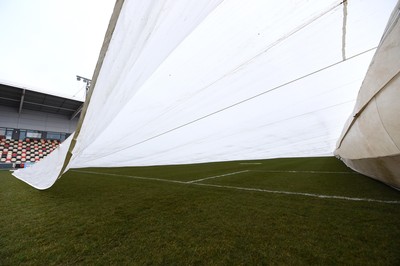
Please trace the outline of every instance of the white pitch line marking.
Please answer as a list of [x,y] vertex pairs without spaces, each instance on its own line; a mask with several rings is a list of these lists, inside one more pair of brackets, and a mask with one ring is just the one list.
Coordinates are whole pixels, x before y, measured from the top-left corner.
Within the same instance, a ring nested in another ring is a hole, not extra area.
[[248,191],[264,192],[269,193],[277,194],[296,195],[312,197],[327,199],[336,199],[352,201],[359,201],[374,202],[390,204],[400,204],[400,201],[380,200],[376,199],[360,198],[347,197],[343,196],[327,195],[308,193],[299,192],[279,191],[262,189],[256,188],[252,188],[238,187],[232,186],[216,185],[212,184],[196,183],[195,185],[211,187],[225,188],[232,189]]
[[322,171],[303,171],[289,170],[285,171],[281,170],[251,170],[249,171],[258,172],[275,173],[300,173],[325,174],[359,174],[355,172],[340,172]]
[[193,183],[202,181],[210,179],[212,179],[220,177],[234,175],[246,172],[249,172],[249,170],[244,170],[242,171],[234,172],[220,175],[208,177],[200,179],[192,180],[193,181],[188,181],[185,183]]
[[249,162],[247,163],[238,163],[241,165],[260,165],[263,163],[258,163],[254,162],[254,163]]
[[143,177],[139,176],[123,175],[119,174],[105,173],[89,171],[74,170],[70,170],[70,171],[75,172],[92,174],[101,175],[107,175],[112,176],[125,177],[137,179],[146,180],[152,180],[164,182],[176,183],[183,184],[187,184],[187,182],[174,180],[165,179],[155,178]]
[[280,191],[263,189],[229,186],[200,183],[192,183],[174,180],[162,179],[158,178],[154,178],[135,176],[115,174],[109,173],[102,173],[90,171],[71,170],[69,171],[75,172],[93,174],[100,175],[104,175],[124,177],[136,179],[158,181],[172,183],[176,183],[188,185],[194,185],[210,187],[222,188],[239,190],[246,191],[251,191],[269,193],[277,194],[290,195],[304,196],[325,199],[335,199],[351,201],[357,201],[372,202],[390,204],[400,204],[400,201],[383,200],[364,198],[356,198],[341,196],[306,193],[298,192]]

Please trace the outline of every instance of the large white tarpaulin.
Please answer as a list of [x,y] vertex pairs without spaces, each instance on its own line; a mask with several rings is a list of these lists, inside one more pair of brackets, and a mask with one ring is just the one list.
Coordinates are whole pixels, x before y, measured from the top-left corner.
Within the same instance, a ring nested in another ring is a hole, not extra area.
[[382,181],[395,187],[400,188],[400,120],[399,120],[400,108],[400,2],[399,2],[392,15],[380,44],[370,66],[359,93],[355,107],[345,127],[342,135],[338,142],[338,146],[335,152],[349,166],[357,171]]
[[[110,26],[95,74],[92,90],[70,149],[71,158],[61,160],[57,163],[40,163],[29,169],[15,172],[16,176],[28,182],[33,179],[37,188],[44,189],[54,182],[60,171],[59,165],[64,165],[63,172],[70,168],[160,165],[284,157],[323,156],[331,155],[346,119],[353,108],[358,91],[396,1],[355,0],[351,1],[294,1],[186,0],[154,1],[126,0],[117,2],[121,9],[116,8]],[[34,169],[47,169],[48,175]]]

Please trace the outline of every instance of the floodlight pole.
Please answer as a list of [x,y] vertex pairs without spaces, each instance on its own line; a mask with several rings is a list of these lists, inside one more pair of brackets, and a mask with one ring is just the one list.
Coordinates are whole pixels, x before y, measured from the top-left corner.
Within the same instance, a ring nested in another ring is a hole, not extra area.
[[87,78],[77,75],[76,76],[77,80],[80,81],[82,80],[85,84],[86,82],[86,91],[85,96],[86,96],[89,89],[90,88],[91,80]]

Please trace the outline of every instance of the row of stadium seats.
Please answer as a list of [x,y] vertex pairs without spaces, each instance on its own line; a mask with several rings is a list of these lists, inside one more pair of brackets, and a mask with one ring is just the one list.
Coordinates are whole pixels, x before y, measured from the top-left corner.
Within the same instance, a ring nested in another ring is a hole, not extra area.
[[0,163],[8,163],[23,164],[27,162],[35,162],[45,157],[55,149],[59,144],[59,140],[30,139],[20,140],[6,139],[2,138],[4,139],[0,139]]

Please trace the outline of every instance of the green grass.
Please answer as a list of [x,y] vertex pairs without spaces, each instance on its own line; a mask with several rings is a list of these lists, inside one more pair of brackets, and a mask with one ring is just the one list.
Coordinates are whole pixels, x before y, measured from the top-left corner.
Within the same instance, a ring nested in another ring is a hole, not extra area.
[[[400,201],[400,193],[383,184],[353,172],[333,158],[304,158],[260,161],[260,165],[249,165],[236,162],[176,166],[98,169],[81,169],[103,174],[94,174],[70,171],[49,190],[39,192],[11,176],[9,172],[0,171],[0,265],[73,265],[78,264],[149,265],[235,265],[286,264],[307,265],[311,264],[400,265],[400,204],[318,198],[299,195],[277,194],[259,191],[246,191],[223,187],[213,187],[183,182],[245,170],[251,171],[204,180],[201,184],[320,194],[396,201]],[[133,176],[162,179],[167,181],[134,178]],[[294,173],[287,170],[304,171],[319,171],[320,173],[300,172]]]

